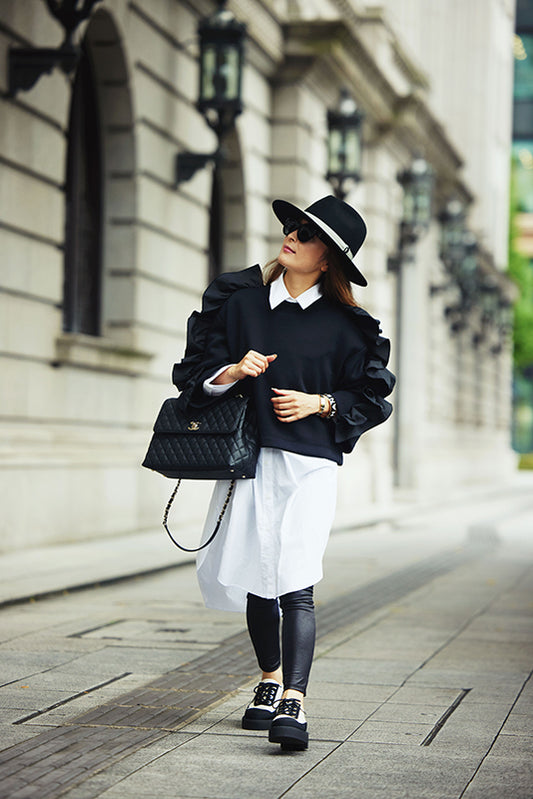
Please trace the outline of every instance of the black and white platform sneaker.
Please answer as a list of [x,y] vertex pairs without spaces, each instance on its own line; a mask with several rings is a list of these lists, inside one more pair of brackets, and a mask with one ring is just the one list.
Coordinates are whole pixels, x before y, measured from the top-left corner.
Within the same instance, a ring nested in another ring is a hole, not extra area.
[[308,748],[309,736],[307,730],[307,725],[304,712],[298,699],[282,699],[278,705],[272,721],[269,733],[269,741],[273,743],[280,743],[283,750],[303,750]]
[[281,698],[283,691],[283,687],[278,683],[273,680],[263,680],[254,688],[255,694],[254,698],[247,708],[242,719],[242,728],[253,730],[265,730],[269,729],[274,716],[276,707]]

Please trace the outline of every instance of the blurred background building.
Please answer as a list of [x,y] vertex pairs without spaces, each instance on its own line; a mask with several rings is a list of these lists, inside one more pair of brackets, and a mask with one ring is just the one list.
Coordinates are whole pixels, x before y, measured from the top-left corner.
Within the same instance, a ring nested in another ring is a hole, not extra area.
[[[87,3],[4,0],[0,5],[0,357],[2,388],[0,397],[1,547],[11,549],[156,529],[170,483],[139,468],[160,401],[171,393],[170,371],[183,352],[186,320],[213,274],[266,262],[280,250],[280,229],[270,209],[271,198],[282,197],[303,206],[335,189],[363,213],[370,232],[358,262],[370,285],[357,291],[356,299],[378,318],[393,343],[392,369],[399,375],[393,420],[364,436],[341,472],[337,525],[349,524],[394,502],[450,497],[460,487],[499,485],[516,466],[510,443],[511,411],[510,306],[515,294],[507,277],[514,12],[514,0],[230,0],[226,10],[247,27],[242,85],[243,110],[225,136],[225,159],[203,165],[189,180],[176,181],[177,153],[214,154],[218,136],[199,111],[199,21],[213,18],[220,4],[207,0],[106,0]],[[237,55],[207,55],[201,91],[206,99],[216,91],[209,82],[222,64],[227,95],[238,92]],[[181,530],[196,538],[205,507],[206,487],[194,485],[180,507]],[[346,118],[350,123],[345,154],[338,150]],[[218,27],[231,24],[219,8]],[[80,54],[70,48],[69,28]]]
[[515,68],[513,113],[512,178],[510,271],[521,292],[515,308],[514,353],[514,388],[513,443],[515,449],[522,454],[523,464],[533,466],[533,366],[533,0],[517,0],[514,46]]

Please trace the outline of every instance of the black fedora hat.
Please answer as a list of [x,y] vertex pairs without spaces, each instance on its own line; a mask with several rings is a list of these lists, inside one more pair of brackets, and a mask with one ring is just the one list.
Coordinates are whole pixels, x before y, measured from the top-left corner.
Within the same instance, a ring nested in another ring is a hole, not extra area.
[[351,282],[363,286],[367,286],[367,280],[355,265],[353,260],[365,240],[367,230],[365,223],[359,213],[352,207],[335,196],[329,195],[314,202],[303,211],[293,204],[283,200],[274,200],[272,204],[275,215],[284,224],[287,219],[299,220],[303,218],[307,219],[326,234],[329,243],[335,247],[342,257],[342,264],[346,275]]

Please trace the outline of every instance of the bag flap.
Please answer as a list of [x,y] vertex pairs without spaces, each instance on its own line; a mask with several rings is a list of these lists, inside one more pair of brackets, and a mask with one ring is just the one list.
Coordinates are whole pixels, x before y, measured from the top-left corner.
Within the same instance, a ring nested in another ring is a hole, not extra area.
[[228,434],[234,432],[240,424],[246,410],[248,398],[241,396],[234,396],[221,399],[208,406],[196,411],[188,407],[186,414],[182,409],[178,398],[167,399],[163,404],[154,425],[154,433],[197,434]]

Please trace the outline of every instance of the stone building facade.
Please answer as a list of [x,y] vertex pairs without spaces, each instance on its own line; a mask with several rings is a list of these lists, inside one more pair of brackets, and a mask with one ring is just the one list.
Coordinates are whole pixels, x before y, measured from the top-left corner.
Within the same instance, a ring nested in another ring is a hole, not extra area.
[[[485,325],[475,302],[459,330],[453,330],[445,311],[456,289],[431,290],[449,280],[439,257],[439,210],[453,197],[468,205],[468,223],[479,239],[482,268],[506,291],[501,274],[506,267],[509,151],[511,127],[513,1],[504,0],[381,0],[381,4],[356,0],[230,0],[228,6],[247,26],[248,37],[243,84],[244,109],[227,141],[227,158],[215,174],[210,166],[176,188],[174,170],[177,151],[211,152],[217,140],[195,107],[198,88],[197,24],[217,5],[207,0],[102,0],[75,33],[83,51],[75,76],[54,69],[28,90],[9,96],[8,54],[11,47],[57,47],[63,33],[42,0],[2,0],[0,11],[0,466],[2,489],[1,548],[12,549],[156,529],[170,483],[139,468],[159,402],[171,392],[170,367],[182,356],[186,318],[198,306],[211,270],[232,270],[269,260],[278,252],[280,233],[269,204],[277,196],[304,206],[332,190],[326,180],[327,109],[336,106],[340,89],[346,86],[364,113],[362,178],[347,197],[364,215],[370,232],[358,262],[370,285],[355,294],[393,341],[392,369],[399,375],[393,420],[363,437],[341,471],[337,525],[348,525],[400,497],[430,498],[469,484],[496,485],[515,465],[510,447],[510,343],[491,324]],[[403,199],[397,173],[422,154],[435,172],[434,216],[428,232],[415,246],[415,258],[395,272],[388,268],[397,249]],[[182,534],[194,541],[205,506],[206,486],[191,485],[179,509]]]

